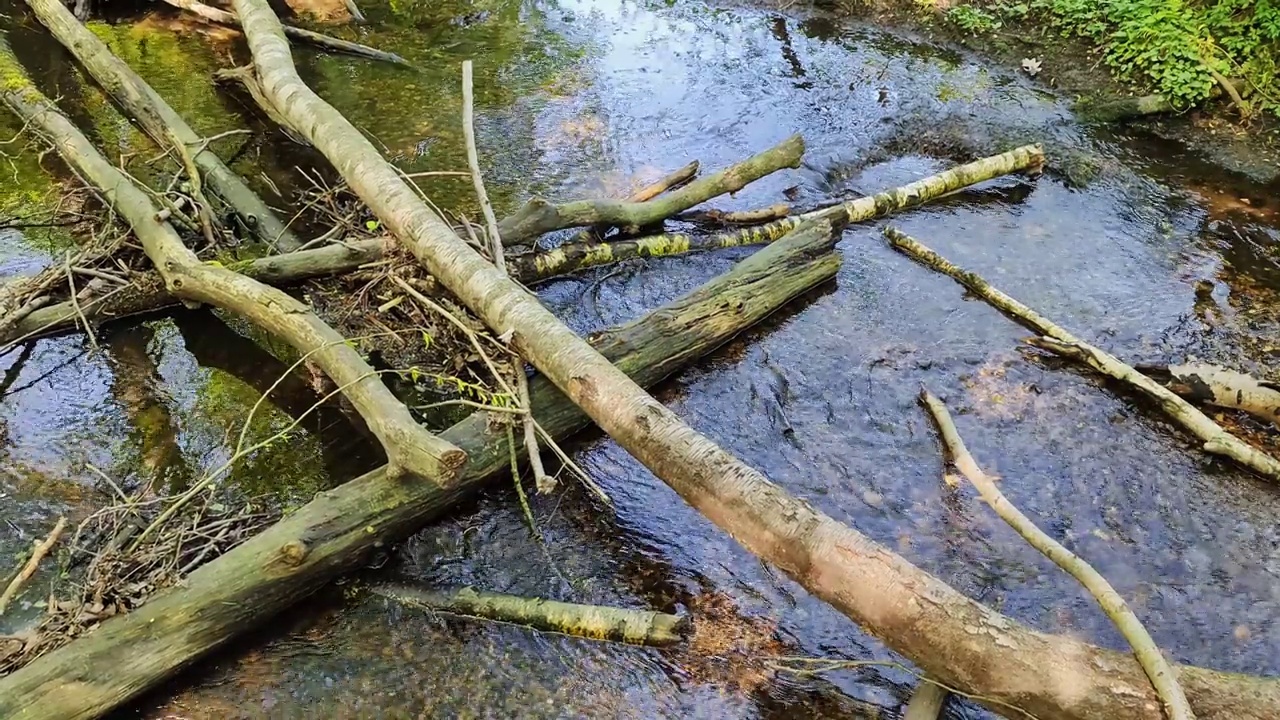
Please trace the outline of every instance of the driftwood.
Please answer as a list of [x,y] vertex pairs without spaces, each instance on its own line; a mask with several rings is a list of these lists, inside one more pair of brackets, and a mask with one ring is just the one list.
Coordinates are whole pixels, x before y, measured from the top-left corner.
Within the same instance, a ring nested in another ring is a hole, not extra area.
[[1169,720],[1194,720],[1194,715],[1172,668],[1141,622],[1107,580],[1085,561],[1046,534],[1004,496],[993,479],[982,471],[966,447],[945,405],[927,390],[922,390],[920,399],[937,424],[946,450],[955,466],[999,517],[1032,546],[1077,580],[1094,598],[1132,648],[1134,656],[1142,667],[1163,704]]
[[806,220],[824,219],[836,224],[859,222],[917,206],[973,185],[1016,172],[1038,173],[1045,159],[1040,146],[1028,145],[1008,152],[974,161],[894,189],[758,226],[706,236],[673,233],[600,243],[568,243],[550,251],[515,257],[509,260],[520,276],[535,275],[542,278],[569,273],[589,267],[615,263],[638,257],[664,257],[703,250],[719,249],[772,242],[785,235]]
[[369,588],[372,592],[408,606],[456,615],[523,625],[536,629],[586,638],[660,647],[680,643],[689,625],[687,617],[658,612],[561,602],[539,598],[530,598],[480,591],[470,587],[447,590],[428,590],[395,585],[379,585]]
[[[192,662],[314,592],[337,574],[360,567],[370,549],[404,537],[445,512],[493,479],[504,477],[510,461],[504,423],[495,423],[490,413],[478,412],[443,432],[441,437],[463,449],[470,459],[458,484],[444,489],[429,483],[404,483],[388,476],[384,467],[326,492],[241,546],[193,572],[183,585],[156,597],[134,612],[107,622],[94,632],[0,679],[0,717],[10,719],[39,706],[42,720],[84,719],[101,716],[151,688]],[[779,244],[761,251],[688,295],[629,324],[592,335],[592,342],[603,355],[642,385],[653,385],[779,309],[793,298],[834,277],[841,263],[826,239],[811,237],[808,242]],[[542,376],[530,380],[532,412],[549,435],[560,440],[588,425],[589,419]]]
[[203,176],[203,182],[239,215],[247,229],[269,245],[286,251],[296,249],[301,244],[255,192],[214,153],[208,140],[200,136],[140,77],[112,53],[106,45],[76,19],[59,0],[26,0],[42,24],[71,52],[94,79],[113,99],[159,146],[175,153],[180,164],[188,157]]
[[[336,38],[302,28],[292,26],[282,25],[284,34],[289,38],[325,50],[395,64],[409,66],[408,61],[396,54],[380,50],[361,44]],[[162,0],[173,7],[184,10],[212,23],[232,27],[240,27],[240,22],[236,14],[193,0]],[[364,20],[357,9],[352,15],[359,23]],[[354,8],[354,4],[350,4],[348,8]]]
[[[1076,113],[1089,120],[1097,122],[1116,122],[1160,114],[1181,113],[1191,108],[1184,106],[1177,106],[1165,96],[1159,93],[1143,96],[1117,97],[1102,98],[1077,103],[1074,109]],[[1213,99],[1223,96],[1225,88],[1230,88],[1236,98],[1240,97],[1238,88],[1244,87],[1243,81],[1214,78],[1217,84],[1210,88],[1208,98]],[[1243,104],[1242,99],[1237,105]]]
[[992,286],[976,274],[962,269],[910,237],[892,227],[886,227],[884,234],[891,246],[924,266],[949,276],[1002,312],[1045,336],[1029,341],[1036,346],[1079,361],[1098,372],[1122,382],[1155,401],[1168,416],[1201,441],[1203,451],[1225,456],[1267,478],[1280,481],[1280,462],[1269,455],[1248,445],[1228,432],[1185,400],[1110,354],[1080,340],[1064,329]]
[[[625,198],[625,202],[640,203],[651,200],[668,191],[685,185],[697,175],[700,167],[699,161],[695,160],[683,167],[663,177],[656,181],[637,190]],[[585,229],[576,234],[570,241],[577,243],[595,243],[600,241],[594,229]]]
[[50,552],[61,536],[67,524],[66,516],[61,516],[53,529],[43,540],[37,540],[33,545],[32,554],[14,576],[0,595],[0,617],[4,614],[7,609],[8,605],[21,589],[22,585],[36,572],[40,563]]
[[782,219],[791,214],[792,210],[790,205],[786,203],[777,203],[766,207],[743,211],[726,211],[715,209],[700,211],[690,211],[676,215],[677,219],[688,222],[712,224],[733,225],[744,225],[759,224]]
[[147,194],[104,158],[80,131],[29,83],[7,46],[0,48],[0,72],[6,81],[0,96],[18,117],[42,133],[82,179],[99,189],[114,210],[129,223],[171,293],[183,299],[228,309],[283,339],[325,372],[351,401],[381,443],[394,471],[445,484],[453,482],[466,458],[461,451],[426,431],[383,383],[377,373],[345,339],[316,316],[307,306],[281,291],[224,268],[201,262],[169,224],[156,219],[158,211]]
[[798,167],[804,152],[804,143],[799,135],[794,135],[776,146],[718,172],[691,182],[676,190],[644,202],[609,200],[582,200],[556,205],[540,198],[534,198],[499,225],[504,244],[510,245],[526,243],[547,232],[578,226],[605,225],[634,229],[663,220],[714,197],[739,190],[751,182],[783,168]]

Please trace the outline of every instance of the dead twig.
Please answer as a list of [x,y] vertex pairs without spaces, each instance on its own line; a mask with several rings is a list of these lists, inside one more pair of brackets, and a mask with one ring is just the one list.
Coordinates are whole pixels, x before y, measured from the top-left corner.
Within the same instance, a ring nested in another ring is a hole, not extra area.
[[67,524],[66,516],[61,516],[53,529],[46,538],[34,544],[32,554],[18,573],[10,582],[0,597],[0,615],[4,614],[10,601],[14,598],[24,584],[36,571],[40,563],[48,554],[61,536]]

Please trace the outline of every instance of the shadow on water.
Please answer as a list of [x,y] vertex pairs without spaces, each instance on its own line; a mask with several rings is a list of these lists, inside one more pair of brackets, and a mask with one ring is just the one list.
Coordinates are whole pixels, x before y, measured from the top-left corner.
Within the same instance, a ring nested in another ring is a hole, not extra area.
[[[792,188],[800,205],[895,187],[964,159],[1032,141],[1044,141],[1052,165],[1044,178],[999,180],[895,219],[893,223],[1060,323],[1136,362],[1167,362],[1195,354],[1266,374],[1274,369],[1279,291],[1275,194],[1165,144],[1078,125],[1064,104],[1029,81],[956,52],[851,23],[746,9],[608,0],[463,5],[420,1],[366,7],[370,26],[334,30],[408,56],[419,72],[299,51],[305,77],[411,173],[464,167],[458,123],[458,63],[476,58],[482,157],[497,203],[507,209],[534,192],[556,197],[613,194],[697,158],[707,170],[725,165],[799,131],[809,144],[804,167],[770,177],[715,205],[738,210],[771,203]],[[1251,673],[1280,673],[1280,500],[1272,488],[1202,454],[1148,405],[1071,367],[1019,351],[1023,329],[886,248],[875,224],[848,228],[839,247],[846,260],[837,280],[662,387],[660,400],[772,479],[967,593],[1041,629],[1120,648],[1122,640],[1076,585],[1013,535],[970,493],[945,486],[939,443],[914,398],[922,382],[949,403],[969,446],[1017,505],[1111,578],[1165,650],[1180,660]],[[337,587],[121,717],[742,717],[870,717],[901,704],[912,678],[889,666],[810,679],[771,673],[761,661],[778,654],[890,661],[893,653],[735,545],[611,442],[596,435],[574,441],[575,457],[611,494],[617,510],[598,507],[577,486],[531,501],[542,543],[533,540],[507,488],[499,486],[411,539],[372,577],[473,584],[498,591],[695,613],[723,635],[733,652],[673,652],[611,646],[404,611],[358,591],[358,582]],[[25,472],[90,485],[76,463],[95,461],[125,472],[178,455],[194,475],[227,458],[227,437],[285,364],[207,314],[185,314],[113,335],[103,354],[88,354],[75,337],[43,341],[14,379],[15,387],[69,360],[75,366],[43,382],[76,391],[63,408],[39,384],[0,403],[5,461]],[[149,19],[96,29],[205,132],[264,123],[227,96],[183,78],[206,73],[240,48]],[[741,249],[604,269],[541,287],[541,299],[580,332],[628,320],[699,285],[751,252]],[[235,480],[254,492],[279,488],[295,499],[379,461],[335,408],[323,408],[289,439],[238,469]],[[262,170],[288,196],[317,159],[266,132],[247,144],[236,165],[250,177]],[[266,438],[315,401],[304,378],[290,378],[251,435]],[[23,60],[101,108],[45,39],[34,33]],[[443,206],[471,210],[467,184],[437,177],[423,187]],[[56,511],[28,488],[14,511],[29,533]],[[762,387],[778,394],[797,439],[788,443],[761,401]],[[990,717],[968,703],[952,703],[948,717]],[[1195,299],[1200,280],[1214,283],[1209,300]],[[106,110],[88,112],[101,134]]]

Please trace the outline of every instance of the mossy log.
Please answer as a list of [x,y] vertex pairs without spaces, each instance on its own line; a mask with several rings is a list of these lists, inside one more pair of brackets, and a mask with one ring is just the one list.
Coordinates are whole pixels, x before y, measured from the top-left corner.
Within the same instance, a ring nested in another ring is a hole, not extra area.
[[990,284],[977,274],[960,268],[931,249],[893,227],[887,227],[884,232],[890,246],[926,267],[949,276],[1000,311],[1044,336],[1031,341],[1036,346],[1076,360],[1102,374],[1124,383],[1152,400],[1173,420],[1202,442],[1204,451],[1230,458],[1245,467],[1271,480],[1280,480],[1280,461],[1236,438],[1198,409],[1176,394],[1112,355],[1077,338],[1066,330]]
[[393,468],[398,473],[441,484],[452,483],[466,459],[464,453],[425,430],[382,381],[377,372],[342,335],[318,318],[310,308],[282,291],[215,264],[201,262],[169,223],[158,219],[158,211],[151,198],[101,155],[83,134],[52,103],[31,85],[6,43],[0,46],[0,75],[6,79],[0,98],[22,121],[44,136],[79,177],[95,188],[116,213],[127,222],[162,277],[169,292],[185,300],[212,305],[231,311],[286,341],[328,375],[350,401],[379,440]]
[[592,199],[553,204],[543,198],[534,198],[498,225],[503,245],[525,244],[542,234],[571,227],[605,225],[636,229],[668,218],[712,198],[739,190],[751,182],[781,169],[798,167],[804,152],[804,144],[800,135],[793,135],[776,146],[718,172],[693,181],[676,190],[655,197],[645,202],[633,202],[626,200]]
[[471,587],[448,589],[425,589],[394,585],[379,585],[370,588],[371,592],[386,597],[404,605],[437,612],[522,625],[536,629],[586,638],[660,647],[681,642],[689,624],[686,617],[660,612],[564,602],[481,591]]
[[611,264],[638,257],[665,257],[699,251],[768,243],[782,237],[806,220],[825,219],[835,224],[859,222],[917,206],[973,185],[1016,172],[1036,173],[1044,163],[1044,152],[1039,145],[1028,145],[1003,153],[974,161],[890,190],[762,225],[703,236],[673,233],[600,243],[584,242],[567,243],[553,250],[508,258],[508,262],[520,276],[536,275],[541,278],[570,273],[590,267]]
[[[385,466],[326,492],[236,549],[194,571],[181,586],[160,593],[135,612],[104,622],[97,630],[0,679],[0,719],[65,720],[100,717],[156,685],[199,658],[314,592],[338,574],[360,567],[371,550],[404,537],[445,512],[491,480],[502,476],[511,465],[505,425],[487,412],[477,412],[440,434],[470,458],[458,483],[446,489],[427,483],[403,482],[388,476]],[[828,238],[812,234],[793,243],[780,243],[759,252],[691,293],[628,324],[591,335],[589,340],[602,354],[640,385],[651,386],[773,313],[804,292],[834,277],[841,263]],[[560,440],[590,424],[588,418],[546,378],[537,375],[529,381],[531,408],[543,429]]]
[[301,244],[254,191],[234,172],[229,169],[203,139],[139,76],[111,52],[105,44],[76,19],[60,0],[26,0],[34,14],[59,42],[69,50],[105,92],[162,148],[177,152],[179,163],[187,155],[203,175],[203,182],[238,214],[247,229],[271,247],[286,251],[296,249]]

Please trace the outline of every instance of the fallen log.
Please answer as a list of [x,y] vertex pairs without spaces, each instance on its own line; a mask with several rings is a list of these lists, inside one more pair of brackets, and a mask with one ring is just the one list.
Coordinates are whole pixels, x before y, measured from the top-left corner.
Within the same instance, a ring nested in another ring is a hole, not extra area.
[[176,153],[179,164],[188,156],[202,174],[205,184],[239,215],[245,227],[270,247],[288,251],[298,248],[301,244],[275,214],[239,176],[228,168],[210,147],[210,142],[198,135],[145,81],[114,55],[104,43],[78,21],[60,0],[26,0],[29,6],[40,21],[60,43],[68,49],[99,85],[152,139],[160,148]]
[[[933,675],[962,691],[983,696],[983,702],[1006,709],[1012,704],[1047,720],[1119,717],[1158,720],[1160,706],[1134,659],[1071,639],[1042,635],[967,598],[872,541],[795,498],[680,421],[475,252],[382,160],[376,148],[338,112],[318,97],[299,79],[278,21],[264,0],[234,0],[261,80],[272,101],[289,119],[305,120],[310,139],[379,218],[431,273],[500,336],[510,334],[513,345],[597,424],[693,506],[763,560],[769,562]],[[1222,719],[1270,718],[1280,698],[1280,683],[1184,668],[1183,686]],[[1196,707],[1202,719],[1216,715]]]
[[[1144,96],[1112,97],[1094,99],[1080,102],[1075,105],[1074,111],[1085,119],[1094,122],[1115,122],[1129,120],[1157,114],[1170,114],[1184,112],[1192,108],[1185,106],[1177,106],[1164,95],[1159,93]],[[1213,99],[1221,97],[1228,86],[1238,93],[1245,84],[1240,80],[1220,81],[1209,89],[1208,98]]]
[[544,279],[590,267],[615,263],[638,257],[665,257],[697,251],[735,247],[772,242],[785,235],[806,220],[825,219],[835,224],[859,222],[920,205],[970,186],[1016,172],[1037,173],[1044,162],[1043,150],[1037,145],[1028,145],[997,155],[977,160],[894,189],[758,226],[706,236],[673,233],[599,243],[567,243],[553,250],[509,258],[513,270],[522,276],[535,275]]
[[1077,580],[1094,599],[1129,644],[1135,658],[1139,662],[1161,701],[1169,720],[1194,720],[1194,715],[1171,667],[1141,622],[1107,580],[1089,564],[1045,533],[1002,494],[992,477],[984,473],[965,445],[945,405],[927,390],[922,390],[920,400],[937,424],[945,449],[956,469],[970,482],[993,511],[1028,543]]
[[429,590],[396,585],[375,585],[369,591],[410,607],[468,617],[517,624],[537,629],[585,638],[659,647],[668,646],[681,642],[689,624],[687,617],[658,612],[562,602],[538,598],[531,598],[481,591],[468,587],[449,590]]
[[[490,481],[506,475],[510,460],[504,423],[494,422],[490,412],[477,412],[442,433],[443,438],[464,450],[470,459],[458,484],[444,489],[429,483],[404,483],[388,476],[384,467],[326,492],[239,547],[191,573],[183,585],[157,595],[135,612],[105,622],[98,630],[40,658],[0,680],[0,718],[37,717],[46,720],[97,718],[153,687],[194,661],[316,591],[338,574],[358,568],[372,549],[402,538],[453,507]],[[812,235],[796,242],[783,242],[761,251],[688,295],[631,323],[592,335],[592,342],[606,357],[642,385],[655,384],[771,314],[802,293],[834,277],[841,263],[828,239]],[[530,379],[531,410],[549,435],[560,440],[587,426],[590,420],[543,376]]]
[[[625,198],[626,202],[639,203],[648,201],[670,190],[683,186],[696,176],[700,167],[699,161],[695,160],[685,166],[634,192]],[[575,235],[571,241],[589,243],[600,242],[594,229],[584,229]]]
[[934,683],[922,679],[911,697],[903,713],[902,720],[938,720],[949,696],[949,692]]
[[217,265],[200,262],[170,224],[157,220],[158,210],[149,197],[126,175],[107,161],[57,107],[32,86],[6,44],[0,46],[0,77],[4,77],[0,98],[23,121],[41,133],[84,181],[99,189],[107,202],[131,227],[171,293],[185,300],[209,304],[232,311],[286,341],[326,373],[354,405],[383,446],[394,472],[444,484],[452,483],[466,459],[463,452],[426,431],[380,379],[377,372],[342,336],[318,318],[307,306],[283,292]]
[[[410,66],[409,62],[397,54],[380,50],[354,42],[344,40],[294,26],[282,25],[284,34],[289,38],[321,49],[368,59],[406,66]],[[162,0],[166,3],[174,7],[191,13],[209,22],[230,27],[240,27],[240,22],[236,14],[193,0]],[[363,16],[356,20],[363,23]]]
[[1280,481],[1280,461],[1248,445],[1228,432],[1185,400],[1105,351],[1083,342],[1067,331],[988,283],[978,275],[960,268],[914,239],[892,227],[885,227],[884,234],[891,246],[922,265],[952,278],[1000,311],[1044,336],[1031,341],[1036,346],[1079,361],[1098,372],[1118,380],[1151,399],[1174,421],[1203,443],[1202,449],[1206,452],[1225,456],[1267,478]]
[[751,182],[783,168],[799,166],[804,150],[804,144],[800,135],[793,135],[776,146],[718,172],[691,182],[676,190],[644,202],[635,202],[603,199],[579,200],[557,205],[540,198],[532,198],[520,209],[499,223],[499,229],[504,245],[514,245],[526,243],[547,232],[578,226],[608,225],[629,229],[636,229],[662,220],[719,195],[735,192]]

